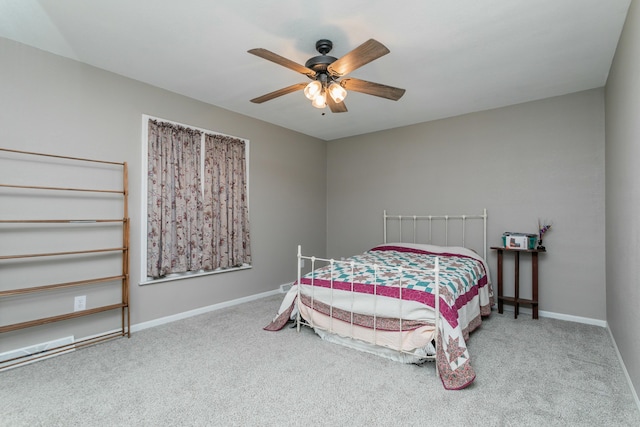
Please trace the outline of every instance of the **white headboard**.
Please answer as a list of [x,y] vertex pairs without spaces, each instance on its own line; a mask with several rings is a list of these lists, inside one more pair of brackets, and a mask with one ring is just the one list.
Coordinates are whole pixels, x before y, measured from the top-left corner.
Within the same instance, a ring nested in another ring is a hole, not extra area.
[[[444,246],[459,246],[468,247],[465,240],[468,220],[474,220],[475,225],[482,226],[483,252],[483,258],[487,259],[487,210],[484,208],[482,215],[390,215],[384,209],[384,234],[383,241],[387,244],[387,232],[388,222],[392,223],[396,221],[398,229],[399,242],[403,242],[403,225],[412,230],[413,239],[412,243],[425,243],[432,244],[433,232],[433,226],[436,222],[436,227],[444,228]],[[449,241],[450,231],[453,223],[459,228],[454,243]],[[427,238],[421,238],[425,233]]]

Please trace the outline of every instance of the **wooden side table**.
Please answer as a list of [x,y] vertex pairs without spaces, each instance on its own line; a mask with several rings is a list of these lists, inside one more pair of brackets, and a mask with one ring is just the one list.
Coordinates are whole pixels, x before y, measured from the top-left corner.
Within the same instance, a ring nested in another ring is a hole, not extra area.
[[[515,308],[514,313],[514,318],[518,317],[520,304],[529,304],[532,308],[532,319],[538,319],[538,254],[546,252],[546,250],[531,249],[525,250],[510,249],[503,247],[491,247],[492,250],[496,250],[498,255],[498,276],[497,280],[498,284],[498,312],[502,315],[504,303],[513,304]],[[526,253],[531,254],[532,270],[532,299],[524,299],[519,297],[519,271],[520,253]],[[505,252],[515,254],[515,268],[514,297],[508,297],[503,295],[503,257]]]

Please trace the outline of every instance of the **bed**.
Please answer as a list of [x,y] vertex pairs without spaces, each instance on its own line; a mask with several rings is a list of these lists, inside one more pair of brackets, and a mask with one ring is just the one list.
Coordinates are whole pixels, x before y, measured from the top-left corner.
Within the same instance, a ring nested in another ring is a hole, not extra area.
[[[299,330],[302,325],[310,326],[322,339],[406,363],[421,363],[435,360],[436,371],[446,389],[454,390],[465,388],[473,382],[475,377],[466,343],[471,332],[480,326],[483,317],[490,315],[494,301],[486,258],[486,227],[487,215],[485,209],[482,215],[389,215],[384,211],[383,243],[363,253],[339,260],[302,255],[302,249],[298,247],[298,278],[284,298],[276,316],[264,329],[272,331],[280,330],[292,320]],[[467,222],[480,222],[481,252],[467,248]],[[444,241],[441,245],[433,245],[435,223],[442,223],[444,230],[439,232]],[[392,242],[388,242],[388,225],[395,221],[397,232]],[[453,233],[461,244],[456,246],[450,244]],[[310,272],[302,274],[304,262],[309,262]],[[451,231],[452,224],[456,224],[455,233]],[[407,233],[411,238],[405,239]]]

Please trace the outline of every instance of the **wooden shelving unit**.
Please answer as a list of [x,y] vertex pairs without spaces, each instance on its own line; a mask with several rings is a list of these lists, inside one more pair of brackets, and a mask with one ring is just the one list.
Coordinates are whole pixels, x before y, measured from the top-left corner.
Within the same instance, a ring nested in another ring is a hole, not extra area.
[[30,185],[20,185],[0,182],[0,188],[8,188],[28,198],[35,193],[35,197],[44,192],[104,193],[114,195],[118,202],[122,204],[122,218],[57,219],[0,219],[0,234],[13,224],[17,228],[33,225],[50,226],[68,225],[69,227],[82,226],[84,231],[90,234],[92,225],[100,227],[110,223],[121,228],[122,238],[122,246],[53,252],[23,253],[0,256],[0,271],[4,262],[20,262],[28,269],[30,261],[50,257],[54,259],[76,257],[98,256],[117,253],[121,254],[121,270],[105,276],[34,286],[23,286],[13,289],[0,288],[0,299],[6,299],[56,291],[67,288],[81,288],[87,286],[112,282],[120,284],[121,299],[118,303],[101,305],[83,310],[54,315],[0,326],[0,334],[52,323],[89,316],[108,311],[121,310],[121,320],[119,330],[101,333],[73,343],[49,349],[42,356],[34,355],[21,356],[0,362],[0,368],[6,368],[26,363],[44,357],[118,337],[130,337],[129,278],[129,244],[130,224],[128,214],[128,171],[126,162],[122,163],[23,151],[0,148],[0,152],[11,153],[27,160],[40,161],[43,157],[55,159],[59,162],[70,162],[70,165],[80,163],[84,165],[110,165],[122,168],[122,189],[100,189],[80,187],[65,187]]

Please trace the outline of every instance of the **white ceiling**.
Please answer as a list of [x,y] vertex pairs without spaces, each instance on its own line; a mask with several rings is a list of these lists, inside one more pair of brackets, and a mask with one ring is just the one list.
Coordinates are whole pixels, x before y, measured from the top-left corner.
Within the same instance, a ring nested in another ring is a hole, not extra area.
[[[631,0],[358,0],[316,2],[305,0],[106,0],[0,0],[0,36],[61,55],[258,119],[326,140],[367,133],[604,86]],[[333,41],[332,56],[340,57],[372,37],[387,46],[392,52],[352,72],[348,76],[407,89],[403,98],[396,102],[351,91],[345,101],[349,112],[339,114],[313,108],[300,91],[260,104],[249,103],[249,99],[309,79],[291,70],[247,53],[249,49],[262,47],[301,64],[316,54],[315,42],[323,37]]]

